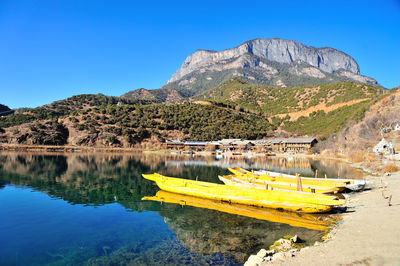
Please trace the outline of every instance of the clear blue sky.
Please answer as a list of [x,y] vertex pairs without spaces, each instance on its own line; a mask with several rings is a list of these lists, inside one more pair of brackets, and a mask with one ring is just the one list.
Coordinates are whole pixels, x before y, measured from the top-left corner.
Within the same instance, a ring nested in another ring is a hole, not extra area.
[[280,38],[297,40],[309,46],[321,47],[328,46],[344,51],[353,57],[359,63],[362,74],[373,77],[384,87],[390,88],[400,85],[400,0],[362,1],[341,0],[331,1],[217,1],[118,1],[28,0],[0,0],[0,102],[13,108],[38,106],[78,94],[95,93],[118,96],[130,90],[140,88],[155,89],[163,85],[180,66],[186,57],[197,49],[221,50],[234,47],[250,39],[259,38]]

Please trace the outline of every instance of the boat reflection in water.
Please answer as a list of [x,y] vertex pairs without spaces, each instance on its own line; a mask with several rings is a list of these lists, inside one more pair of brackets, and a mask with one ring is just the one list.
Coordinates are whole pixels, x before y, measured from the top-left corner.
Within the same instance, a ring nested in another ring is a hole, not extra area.
[[143,197],[142,200],[149,200],[162,202],[179,204],[185,206],[187,205],[195,207],[216,210],[222,212],[244,216],[278,223],[282,223],[297,227],[301,227],[314,230],[326,230],[330,224],[329,220],[325,216],[321,216],[309,214],[303,214],[287,212],[264,208],[260,208],[246,205],[236,204],[195,197],[159,190],[155,196],[151,197]]
[[297,157],[270,157],[266,158],[259,156],[255,156],[251,158],[238,156],[230,158],[231,157],[205,157],[195,156],[187,157],[183,156],[177,157],[176,158],[172,157],[165,158],[165,166],[169,168],[182,168],[192,166],[207,166],[209,167],[214,166],[226,169],[228,168],[237,167],[250,170],[266,170],[294,175],[299,174],[306,177],[333,178],[363,179],[363,173],[351,167],[347,164],[336,160],[324,159],[317,159]]

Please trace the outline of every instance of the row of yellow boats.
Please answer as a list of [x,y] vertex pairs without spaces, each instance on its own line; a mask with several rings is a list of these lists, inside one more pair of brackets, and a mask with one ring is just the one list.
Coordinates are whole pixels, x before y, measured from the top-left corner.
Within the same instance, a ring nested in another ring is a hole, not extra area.
[[220,176],[220,180],[226,184],[231,182],[223,180],[225,179],[233,181],[237,183],[248,184],[250,183],[255,188],[259,187],[272,189],[299,190],[307,192],[328,194],[341,192],[346,189],[354,191],[363,190],[368,183],[368,182],[364,180],[342,179],[335,179],[302,177],[298,175],[291,175],[267,171],[259,171],[251,172],[241,168],[228,168],[234,175],[226,176]]
[[344,205],[346,202],[341,192],[346,189],[351,190],[359,190],[364,188],[367,182],[362,180],[310,178],[271,172],[252,172],[239,168],[229,168],[232,174],[218,177],[225,184],[219,184],[164,176],[156,173],[152,174],[143,174],[144,178],[154,181],[162,190],[152,197],[144,197],[143,200],[149,200],[180,204],[216,210],[266,220],[319,230],[324,230],[328,225],[327,221],[322,221],[310,213],[322,213],[329,212],[333,208]]
[[266,190],[227,185],[222,185],[213,183],[176,178],[163,176],[158,174],[143,175],[144,178],[154,181],[163,190],[180,194],[220,201],[231,203],[241,204],[259,207],[269,208],[306,213],[317,213],[326,212],[332,209],[332,207],[344,204],[346,202],[335,195],[327,195],[295,191],[273,190]]
[[300,178],[271,177],[267,175],[258,175],[239,168],[240,169],[230,169],[233,175],[223,176],[219,177],[226,185],[163,176],[155,173],[143,175],[144,178],[154,181],[163,190],[170,192],[206,199],[244,205],[305,213],[321,213],[330,211],[334,207],[345,204],[345,200],[342,199],[338,193],[346,186],[345,182],[340,182],[332,180],[314,182],[311,180],[305,180],[302,182]]

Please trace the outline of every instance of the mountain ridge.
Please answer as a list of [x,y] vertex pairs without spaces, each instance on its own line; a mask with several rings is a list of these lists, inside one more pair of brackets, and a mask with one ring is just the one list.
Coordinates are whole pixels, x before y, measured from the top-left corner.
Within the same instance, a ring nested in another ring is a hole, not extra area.
[[[198,49],[186,58],[179,69],[174,72],[171,77],[161,88],[153,90],[146,90],[145,95],[152,94],[160,102],[169,102],[169,99],[174,99],[170,102],[175,102],[198,95],[207,90],[218,86],[222,83],[234,77],[239,77],[252,84],[276,86],[281,88],[317,84],[325,84],[349,81],[374,85],[380,85],[372,78],[361,75],[359,65],[351,56],[344,52],[330,47],[320,47],[308,46],[295,40],[286,40],[278,38],[266,39],[259,38],[247,41],[235,47],[218,51],[202,49]],[[139,94],[131,91],[123,95],[123,97],[133,97],[141,98],[143,93]]]
[[[307,46],[295,40],[287,40],[276,38],[271,39],[255,39],[247,41],[233,48],[227,49],[217,52],[218,51],[198,49],[187,57],[180,68],[177,70],[167,82],[167,84],[180,79],[187,74],[193,71],[189,67],[190,65],[203,63],[214,59],[207,58],[205,53],[215,55],[218,57],[218,61],[247,53],[263,58],[281,63],[288,63],[296,61],[306,62],[315,67],[316,66],[322,70],[329,73],[342,68],[355,74],[359,74],[360,72],[358,64],[352,57],[345,53],[336,49],[329,47],[316,48],[312,46]],[[325,60],[330,61],[324,64]],[[335,64],[331,64],[332,60]]]

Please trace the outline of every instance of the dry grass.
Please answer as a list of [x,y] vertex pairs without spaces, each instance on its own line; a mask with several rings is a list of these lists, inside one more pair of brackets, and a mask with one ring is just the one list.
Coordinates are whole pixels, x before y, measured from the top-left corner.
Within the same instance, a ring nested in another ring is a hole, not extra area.
[[321,156],[327,156],[325,157],[333,156],[333,154],[332,150],[328,149],[325,149],[320,152]]
[[388,164],[383,168],[382,172],[386,173],[390,173],[399,171],[399,167],[394,164],[390,163],[392,164]]
[[341,154],[334,154],[334,157],[337,158],[342,159],[346,159],[346,156]]
[[356,163],[361,162],[365,160],[364,157],[365,153],[363,152],[358,152],[354,154],[351,154],[350,160],[354,163]]
[[304,116],[308,116],[313,112],[315,112],[321,110],[327,113],[331,111],[335,110],[344,106],[350,106],[370,99],[367,98],[363,98],[363,99],[352,100],[347,102],[334,104],[327,107],[325,103],[321,103],[317,105],[310,107],[305,110],[287,113],[283,114],[278,114],[274,116],[281,118],[287,117],[285,116],[287,115],[291,116],[290,117],[290,121],[296,121],[299,117]]
[[203,105],[210,106],[213,104],[207,101],[196,101],[193,103]]
[[368,162],[363,165],[367,168],[371,168],[372,164],[373,163]]
[[365,160],[369,162],[373,162],[377,161],[377,158],[376,154],[371,152],[372,153],[367,153],[365,156]]

